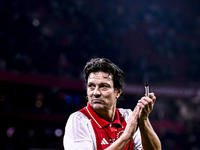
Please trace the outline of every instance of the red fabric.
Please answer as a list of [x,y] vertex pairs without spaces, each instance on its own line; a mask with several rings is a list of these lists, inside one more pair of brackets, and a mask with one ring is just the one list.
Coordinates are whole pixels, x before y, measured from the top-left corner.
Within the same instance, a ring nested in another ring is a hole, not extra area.
[[[79,110],[90,119],[91,119],[91,123],[93,127],[96,136],[96,140],[97,150],[102,150],[108,147],[121,136],[122,132],[123,133],[126,126],[126,122],[122,116],[117,108],[116,109],[115,117],[113,122],[109,122],[99,117],[94,111],[91,107],[89,103],[88,103],[87,107],[82,108],[84,109]],[[131,139],[128,143],[124,150],[133,150],[133,140]]]

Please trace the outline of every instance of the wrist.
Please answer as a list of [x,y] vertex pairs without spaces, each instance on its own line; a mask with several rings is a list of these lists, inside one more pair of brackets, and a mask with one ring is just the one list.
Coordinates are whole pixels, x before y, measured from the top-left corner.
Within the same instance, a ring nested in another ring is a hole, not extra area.
[[129,135],[124,132],[121,136],[120,138],[122,140],[120,141],[127,142],[133,137]]
[[148,117],[146,118],[140,118],[138,121],[138,125],[140,128],[145,126],[145,123],[146,125],[149,121]]

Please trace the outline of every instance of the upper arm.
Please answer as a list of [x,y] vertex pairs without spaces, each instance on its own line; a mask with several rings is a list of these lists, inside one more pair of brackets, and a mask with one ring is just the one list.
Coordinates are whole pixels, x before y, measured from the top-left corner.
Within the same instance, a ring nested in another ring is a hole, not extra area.
[[63,140],[65,150],[93,150],[94,148],[94,143],[92,139],[92,136],[91,129],[89,129],[89,120],[83,116],[83,115],[79,113],[81,112],[77,112],[71,115],[70,116],[67,122],[65,129],[64,142]]

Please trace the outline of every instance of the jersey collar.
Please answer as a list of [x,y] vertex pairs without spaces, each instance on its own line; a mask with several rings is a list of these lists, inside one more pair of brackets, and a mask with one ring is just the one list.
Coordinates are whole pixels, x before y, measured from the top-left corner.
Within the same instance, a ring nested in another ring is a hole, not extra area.
[[89,103],[88,101],[87,106],[88,107],[85,107],[86,110],[89,115],[93,121],[97,124],[99,128],[102,128],[110,124],[119,124],[121,127],[120,115],[121,117],[121,115],[118,109],[116,107],[115,112],[115,117],[113,122],[109,122],[105,120],[104,119],[99,117],[97,114],[92,108]]

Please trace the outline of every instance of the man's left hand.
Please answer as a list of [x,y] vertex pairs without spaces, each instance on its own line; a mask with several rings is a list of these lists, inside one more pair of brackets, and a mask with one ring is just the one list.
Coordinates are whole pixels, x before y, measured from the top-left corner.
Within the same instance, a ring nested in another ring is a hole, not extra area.
[[141,110],[139,117],[139,120],[146,120],[148,117],[153,108],[153,106],[155,102],[156,98],[154,94],[155,93],[149,93],[149,97],[145,96],[140,99],[137,104],[137,106],[139,106]]

